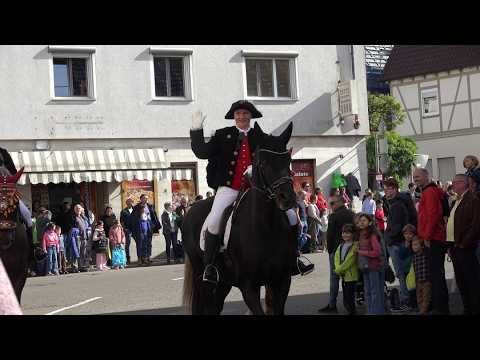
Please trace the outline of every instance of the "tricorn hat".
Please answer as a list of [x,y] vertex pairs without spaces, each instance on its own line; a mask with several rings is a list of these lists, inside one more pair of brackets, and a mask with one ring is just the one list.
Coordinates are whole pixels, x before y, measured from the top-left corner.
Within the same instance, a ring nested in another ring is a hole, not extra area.
[[251,114],[253,119],[254,118],[259,118],[263,116],[255,107],[253,104],[248,101],[244,100],[240,100],[232,104],[230,109],[225,116],[225,119],[234,119],[234,112],[237,110],[241,109],[248,110]]

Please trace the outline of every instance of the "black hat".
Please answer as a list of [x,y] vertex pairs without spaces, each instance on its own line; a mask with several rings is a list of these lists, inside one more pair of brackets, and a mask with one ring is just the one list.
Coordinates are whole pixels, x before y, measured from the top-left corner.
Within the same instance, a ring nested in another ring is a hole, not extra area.
[[230,109],[225,116],[225,119],[234,119],[234,112],[237,110],[241,109],[248,110],[251,114],[253,119],[254,118],[259,118],[263,116],[255,107],[253,104],[245,100],[241,100],[232,104]]

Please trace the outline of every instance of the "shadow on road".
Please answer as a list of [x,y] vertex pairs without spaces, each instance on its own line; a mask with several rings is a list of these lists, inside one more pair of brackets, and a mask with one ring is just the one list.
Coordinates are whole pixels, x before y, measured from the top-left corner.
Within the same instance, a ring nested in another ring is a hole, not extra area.
[[[285,309],[285,315],[321,315],[316,311],[327,304],[329,299],[329,293],[317,293],[313,294],[293,295],[288,297]],[[154,309],[148,309],[132,311],[109,313],[101,314],[104,315],[188,315],[187,311],[183,306]],[[233,301],[225,303],[222,315],[246,315],[248,309],[243,301]],[[450,294],[450,308],[452,314],[461,314],[463,310],[460,297],[458,293]],[[338,315],[347,315],[342,303],[342,293],[340,292],[337,302],[338,310]],[[359,315],[364,315],[366,310],[365,305],[357,306],[357,311]],[[411,313],[401,315],[415,315]],[[400,316],[398,315],[391,316]]]

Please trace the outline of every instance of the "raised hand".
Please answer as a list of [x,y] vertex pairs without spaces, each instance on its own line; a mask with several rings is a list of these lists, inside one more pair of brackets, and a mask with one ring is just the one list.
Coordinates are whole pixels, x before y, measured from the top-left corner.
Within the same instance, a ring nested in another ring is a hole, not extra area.
[[192,129],[199,129],[203,128],[203,123],[206,118],[206,115],[202,115],[204,114],[200,111],[197,111],[193,113],[192,118]]

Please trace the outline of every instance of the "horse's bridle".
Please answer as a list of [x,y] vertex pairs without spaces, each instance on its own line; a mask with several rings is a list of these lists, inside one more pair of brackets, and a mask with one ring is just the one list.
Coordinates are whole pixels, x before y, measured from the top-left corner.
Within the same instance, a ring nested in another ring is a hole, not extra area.
[[[276,198],[275,191],[282,185],[289,183],[293,184],[293,180],[291,176],[284,176],[277,179],[271,184],[267,184],[261,163],[259,162],[260,154],[256,158],[257,163],[256,165],[258,169],[259,176],[261,183],[259,187],[257,184],[253,184],[252,189],[255,189],[265,194],[269,200],[273,200]],[[265,149],[259,149],[258,152],[267,152],[272,153],[276,155],[285,155],[289,153],[288,151],[282,152],[277,152]]]

